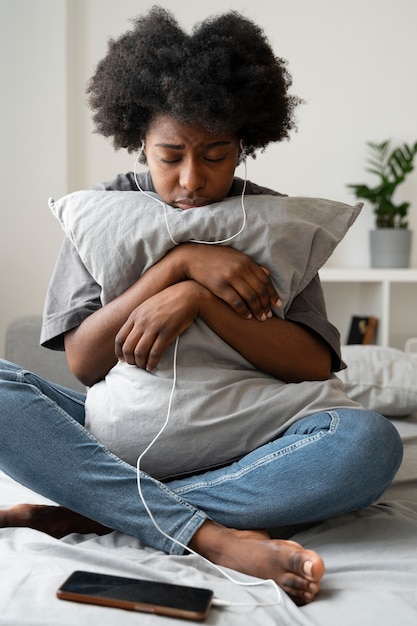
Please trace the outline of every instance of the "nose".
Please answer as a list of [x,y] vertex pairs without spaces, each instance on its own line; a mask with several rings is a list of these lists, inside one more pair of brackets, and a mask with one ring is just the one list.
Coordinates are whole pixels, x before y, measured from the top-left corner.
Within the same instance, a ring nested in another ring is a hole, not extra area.
[[190,192],[194,192],[200,189],[204,186],[205,180],[203,169],[203,165],[199,159],[190,157],[191,158],[184,159],[181,165],[181,169],[179,175],[179,180],[180,186]]

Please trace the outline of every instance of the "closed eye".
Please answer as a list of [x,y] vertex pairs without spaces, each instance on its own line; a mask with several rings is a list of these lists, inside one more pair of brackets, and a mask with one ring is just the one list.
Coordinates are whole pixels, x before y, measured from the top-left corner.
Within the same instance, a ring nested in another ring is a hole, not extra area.
[[181,161],[181,157],[174,158],[170,159],[159,157],[159,159],[162,163],[167,164],[173,164],[177,163]]
[[[166,158],[159,157],[160,161],[164,164],[168,164],[167,165],[179,163],[181,161],[181,157],[176,158],[172,159],[164,159]],[[217,158],[204,157],[204,160],[210,163],[219,163],[225,160],[224,156]]]
[[226,157],[214,158],[205,157],[205,160],[212,163],[215,163],[223,161],[225,158]]

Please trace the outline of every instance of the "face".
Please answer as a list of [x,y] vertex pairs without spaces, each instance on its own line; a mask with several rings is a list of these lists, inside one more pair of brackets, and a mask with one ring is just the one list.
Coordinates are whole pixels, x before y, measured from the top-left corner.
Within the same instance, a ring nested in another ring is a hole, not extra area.
[[159,115],[152,123],[145,137],[144,151],[156,191],[162,200],[170,205],[184,210],[221,201],[228,193],[231,186],[239,155],[239,141],[237,135],[213,135],[200,126],[187,126],[168,115]]

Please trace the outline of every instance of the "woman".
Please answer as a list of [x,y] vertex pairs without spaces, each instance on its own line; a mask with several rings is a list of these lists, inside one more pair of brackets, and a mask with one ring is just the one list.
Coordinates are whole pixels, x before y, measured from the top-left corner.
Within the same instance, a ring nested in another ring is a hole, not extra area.
[[[246,364],[245,368],[276,393],[296,395],[308,390],[320,410],[305,409],[303,402],[295,419],[283,419],[281,435],[215,467],[160,480],[141,472],[142,495],[165,534],[154,525],[137,494],[136,468],[115,456],[85,429],[85,397],[47,382],[9,363],[1,364],[1,468],[13,478],[66,507],[20,505],[0,513],[0,526],[30,526],[59,537],[70,532],[107,532],[112,528],[139,537],[145,544],[170,553],[183,553],[185,545],[218,564],[263,578],[273,578],[299,605],[315,599],[325,567],[320,555],[291,541],[271,538],[267,531],[277,527],[282,537],[286,526],[313,522],[369,505],[388,487],[401,461],[401,444],[395,429],[382,417],[364,410],[344,396],[331,373],[342,368],[338,333],[327,320],[320,284],[317,276],[294,298],[283,319],[275,314],[281,303],[268,269],[232,246],[185,243],[173,248],[121,294],[106,304],[102,304],[100,287],[87,270],[74,245],[66,239],[48,291],[42,341],[47,348],[65,349],[72,372],[86,385],[96,391],[115,369],[126,365],[152,382],[163,359],[178,337],[184,337],[198,321],[221,339]],[[244,182],[234,177],[236,164],[257,150],[289,136],[298,99],[288,93],[291,81],[284,62],[274,55],[261,29],[234,12],[203,22],[191,36],[184,33],[167,11],[157,8],[135,22],[134,29],[113,42],[87,88],[98,132],[113,139],[114,147],[140,152],[150,171],[143,175],[123,174],[101,189],[151,192],[168,205],[186,211],[241,195]],[[247,181],[244,194],[280,196]],[[253,415],[253,431],[264,420],[262,414]]]

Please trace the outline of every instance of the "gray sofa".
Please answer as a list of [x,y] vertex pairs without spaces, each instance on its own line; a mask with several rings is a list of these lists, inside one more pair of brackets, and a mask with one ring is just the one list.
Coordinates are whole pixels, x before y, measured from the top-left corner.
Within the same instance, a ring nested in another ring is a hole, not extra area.
[[74,376],[69,369],[64,352],[59,352],[46,349],[40,346],[39,342],[42,319],[41,315],[32,315],[18,318],[9,324],[6,332],[5,345],[5,358],[9,361],[18,364],[44,378],[74,390],[85,392],[85,388]]

